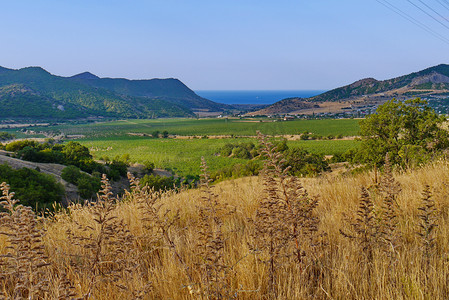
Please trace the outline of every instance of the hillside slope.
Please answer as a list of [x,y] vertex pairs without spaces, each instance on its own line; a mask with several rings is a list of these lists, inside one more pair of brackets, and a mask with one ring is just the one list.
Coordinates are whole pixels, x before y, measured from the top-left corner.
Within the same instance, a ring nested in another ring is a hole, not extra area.
[[349,85],[332,90],[308,99],[311,101],[337,101],[346,99],[355,96],[370,95],[378,93],[383,93],[396,90],[403,89],[407,91],[428,89],[434,91],[445,90],[449,90],[449,65],[443,64],[433,67],[417,72],[384,81],[379,81],[372,78],[363,79],[355,82]]
[[441,64],[418,72],[386,80],[380,81],[373,78],[362,79],[348,85],[334,89],[316,96],[307,99],[295,98],[283,99],[264,109],[253,114],[305,113],[312,112],[318,112],[320,107],[328,111],[330,106],[338,111],[349,105],[354,106],[354,105],[363,106],[372,104],[377,105],[393,98],[404,99],[416,97],[431,97],[449,95],[449,65]]
[[56,76],[39,67],[31,67],[15,70],[0,67],[0,103],[4,109],[0,111],[0,118],[82,118],[92,116],[131,118],[174,117],[194,116],[193,110],[197,108],[216,111],[226,107],[198,96],[180,81],[175,79],[132,80],[122,79],[102,79],[88,72],[69,77]]
[[219,104],[201,97],[196,94],[183,83],[180,80],[172,78],[164,79],[137,80],[132,80],[117,78],[100,78],[92,74],[86,72],[74,76],[73,78],[87,85],[111,91],[117,94],[135,97],[147,98],[164,100],[193,110],[200,109],[206,109],[221,110],[227,107],[227,105]]

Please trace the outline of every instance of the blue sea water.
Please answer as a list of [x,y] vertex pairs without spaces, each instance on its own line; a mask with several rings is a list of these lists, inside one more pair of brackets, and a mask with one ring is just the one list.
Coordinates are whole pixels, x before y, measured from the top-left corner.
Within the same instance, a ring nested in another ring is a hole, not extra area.
[[200,90],[195,92],[200,96],[218,103],[231,104],[272,104],[285,98],[296,97],[308,98],[325,92],[321,90]]

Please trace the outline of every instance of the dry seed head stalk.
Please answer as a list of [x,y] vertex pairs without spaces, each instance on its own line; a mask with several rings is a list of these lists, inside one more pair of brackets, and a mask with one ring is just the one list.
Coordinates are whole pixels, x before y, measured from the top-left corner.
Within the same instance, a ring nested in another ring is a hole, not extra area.
[[75,291],[75,287],[74,287],[72,282],[68,279],[66,274],[64,273],[63,273],[59,275],[58,282],[59,280],[58,289],[58,300],[74,299],[77,295]]
[[381,217],[380,234],[380,238],[384,245],[384,250],[391,259],[396,254],[396,248],[400,237],[397,228],[398,222],[397,220],[399,208],[396,199],[401,190],[400,184],[395,179],[393,175],[389,154],[388,152],[385,158],[384,172],[380,180],[379,189],[382,195]]
[[432,194],[429,185],[425,185],[422,195],[421,202],[422,200],[422,206],[418,208],[420,212],[419,217],[420,218],[419,231],[416,233],[420,236],[422,244],[424,263],[426,274],[429,269],[430,265],[430,259],[432,255],[433,249],[435,246],[435,229],[438,225],[436,223],[436,212],[435,203],[432,198]]
[[304,266],[313,246],[313,241],[317,232],[319,221],[315,213],[317,205],[317,199],[311,199],[296,177],[289,176],[289,166],[284,167],[285,161],[281,153],[277,152],[275,146],[259,133],[259,138],[262,145],[262,150],[266,160],[264,166],[263,174],[265,197],[261,199],[253,222],[254,230],[253,235],[254,243],[251,247],[257,253],[264,254],[259,258],[268,265],[268,288],[271,295],[276,297],[277,274],[276,270],[283,264],[289,264],[291,259]]
[[162,196],[162,192],[156,192],[147,186],[141,187],[139,179],[135,178],[132,174],[128,172],[128,178],[130,182],[131,192],[127,195],[137,201],[139,210],[141,211],[144,231],[143,235],[137,238],[140,244],[140,248],[144,248],[148,250],[143,251],[142,255],[150,256],[150,262],[156,259],[160,261],[160,250],[165,246],[169,248],[175,259],[182,267],[189,280],[189,285],[193,283],[193,279],[190,268],[186,264],[184,259],[178,250],[171,233],[171,228],[179,221],[179,211],[173,214],[168,210],[161,212],[162,205],[159,202]]
[[80,224],[75,222],[78,228],[77,232],[68,231],[69,240],[75,245],[79,246],[83,254],[81,257],[74,257],[72,263],[74,268],[79,270],[84,269],[88,270],[88,274],[89,282],[83,297],[86,299],[90,297],[96,287],[98,282],[109,282],[121,288],[127,287],[127,278],[135,271],[137,261],[134,254],[133,249],[134,238],[124,221],[117,218],[114,214],[116,207],[115,203],[116,199],[112,197],[111,187],[105,175],[102,176],[102,189],[97,196],[97,201],[89,207],[91,213],[93,224]]
[[350,224],[351,228],[351,232],[346,232],[340,229],[340,233],[344,236],[351,239],[355,240],[360,246],[366,258],[370,264],[373,260],[374,251],[377,245],[378,233],[378,226],[375,219],[374,212],[374,206],[370,196],[366,188],[362,187],[358,210],[356,219]]
[[3,297],[7,298],[20,299],[24,298],[33,299],[44,297],[48,292],[47,266],[49,266],[42,240],[44,234],[43,230],[39,228],[36,216],[30,207],[25,207],[21,205],[16,205],[19,201],[13,198],[14,193],[9,193],[10,187],[5,183],[1,183],[2,196],[0,198],[0,205],[5,211],[0,214],[0,225],[1,231],[0,233],[7,236],[8,250],[7,254],[1,256],[0,265],[3,267],[0,276],[5,285],[3,289]]
[[223,218],[228,215],[234,213],[234,210],[224,203],[220,201],[218,196],[214,194],[210,186],[211,180],[208,173],[208,167],[203,157],[201,167],[202,171],[200,185],[202,195],[201,202],[199,206],[198,238],[196,248],[198,263],[201,275],[201,284],[202,286],[201,293],[208,298],[217,299],[231,298],[234,293],[231,289],[229,275],[229,266],[225,261],[224,257],[225,245],[225,236],[222,229],[223,222]]
[[144,231],[141,236],[137,237],[139,246],[142,250],[142,254],[150,260],[150,262],[160,262],[160,252],[163,247],[164,233],[167,229],[165,220],[160,217],[161,206],[159,203],[161,196],[161,192],[156,192],[147,186],[141,187],[140,180],[136,178],[129,172],[127,173],[130,184],[131,192],[127,192],[128,196],[137,202],[139,210],[143,214],[141,219]]

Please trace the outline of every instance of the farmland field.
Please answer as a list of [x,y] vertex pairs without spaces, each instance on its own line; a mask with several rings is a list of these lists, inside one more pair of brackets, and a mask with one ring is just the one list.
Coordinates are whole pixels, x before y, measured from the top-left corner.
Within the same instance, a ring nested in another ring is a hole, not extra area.
[[[170,169],[175,173],[182,176],[189,175],[198,175],[200,171],[200,167],[201,157],[204,156],[209,166],[211,171],[217,170],[227,166],[248,161],[246,160],[218,156],[219,149],[227,143],[238,143],[250,141],[257,143],[256,139],[239,138],[237,139],[154,139],[142,137],[118,137],[111,138],[80,140],[82,144],[88,147],[96,159],[106,156],[112,158],[126,154],[130,154],[130,160],[138,162],[149,161],[154,162],[157,168]],[[301,147],[311,152],[331,155],[337,153],[342,153],[349,149],[358,147],[358,142],[353,140],[315,140],[311,141],[288,141],[289,147]]]
[[65,134],[72,135],[84,134],[87,137],[101,137],[125,135],[129,133],[139,133],[150,134],[155,131],[168,131],[168,134],[188,136],[219,135],[250,136],[254,136],[258,130],[267,135],[287,135],[299,134],[306,131],[323,136],[340,134],[346,136],[353,136],[358,134],[359,129],[358,120],[352,119],[339,119],[307,120],[277,121],[269,119],[228,119],[224,118],[220,119],[215,118],[213,119],[167,119],[145,120],[125,120],[109,122],[83,124],[77,125],[68,124],[46,127],[33,127],[33,130],[38,131],[58,130]]
[[[289,138],[294,134],[296,139],[288,141],[288,147],[300,147],[314,153],[329,155],[345,152],[350,149],[358,147],[358,142],[353,140],[297,140],[299,134],[306,132],[326,137],[330,135],[353,136],[357,135],[359,130],[358,120],[350,119],[338,119],[277,121],[270,119],[225,119],[167,119],[145,120],[126,120],[80,124],[63,124],[43,127],[35,126],[26,128],[36,133],[33,137],[46,132],[67,135],[79,135],[84,137],[76,140],[88,147],[96,159],[100,159],[106,156],[111,159],[129,153],[131,161],[141,163],[145,161],[153,162],[157,168],[167,169],[178,175],[198,175],[201,157],[204,156],[209,165],[211,171],[217,170],[237,164],[247,162],[247,160],[218,156],[220,148],[229,143],[239,143],[251,141],[257,144],[256,133],[260,130],[263,134]],[[167,131],[171,138],[151,138],[151,134],[156,131],[161,132]],[[8,132],[14,133],[21,138],[26,137],[21,131],[8,128]],[[221,136],[223,138],[200,138],[205,137]]]

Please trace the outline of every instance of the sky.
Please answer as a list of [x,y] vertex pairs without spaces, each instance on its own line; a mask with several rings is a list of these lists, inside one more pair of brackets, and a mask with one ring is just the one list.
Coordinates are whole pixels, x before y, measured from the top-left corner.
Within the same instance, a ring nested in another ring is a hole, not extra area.
[[[449,63],[449,0],[426,0],[425,2],[433,11],[423,5],[421,0],[387,0],[423,26],[418,26],[385,6],[385,0],[228,0],[224,1],[204,0],[132,0],[128,1],[104,0],[0,0],[0,66],[17,69],[29,66],[39,66],[56,75],[69,76],[87,71],[102,77],[116,77],[133,79],[178,78],[193,90],[328,90],[368,77],[383,80],[417,71],[443,63]],[[418,9],[412,3],[424,9],[431,17]]]

